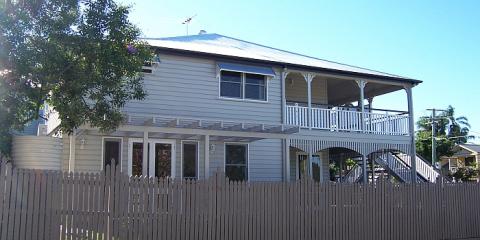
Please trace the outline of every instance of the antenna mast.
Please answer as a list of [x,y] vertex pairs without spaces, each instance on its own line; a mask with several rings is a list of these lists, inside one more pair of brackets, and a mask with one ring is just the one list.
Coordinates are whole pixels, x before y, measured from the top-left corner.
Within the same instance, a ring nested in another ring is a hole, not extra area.
[[189,25],[193,18],[197,16],[197,14],[195,14],[195,15],[188,18],[184,21],[181,23],[184,25],[186,25],[186,35],[188,35],[189,30],[188,32]]

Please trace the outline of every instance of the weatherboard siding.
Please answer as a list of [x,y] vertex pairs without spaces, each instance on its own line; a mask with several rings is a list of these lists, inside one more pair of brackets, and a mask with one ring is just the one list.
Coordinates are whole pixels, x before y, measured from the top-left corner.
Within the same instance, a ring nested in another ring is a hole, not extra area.
[[62,139],[45,136],[13,136],[12,154],[12,158],[14,166],[19,168],[32,169],[61,170],[62,161]]
[[277,76],[268,82],[268,102],[260,102],[226,99],[219,98],[219,82],[216,76],[216,63],[214,60],[167,55],[160,55],[161,63],[155,68],[151,74],[145,74],[144,83],[148,95],[144,101],[132,101],[126,105],[124,112],[132,114],[145,114],[150,115],[188,117],[203,119],[210,119],[230,121],[256,122],[271,123],[281,123],[281,88],[280,77]]
[[[219,82],[216,76],[216,64],[214,60],[166,55],[160,55],[161,63],[154,70],[152,74],[145,74],[144,84],[148,95],[144,101],[132,101],[125,107],[124,112],[132,114],[139,114],[165,116],[172,116],[244,122],[281,123],[281,85],[279,75],[268,81],[268,102],[259,102],[225,99],[219,98]],[[275,181],[282,179],[282,146],[280,140],[262,140],[250,143],[249,170],[249,180]],[[224,171],[224,142],[215,142],[215,151],[211,152],[210,163],[210,174],[219,171]],[[176,177],[181,175],[181,148],[180,141],[177,141]],[[200,141],[200,177],[204,177],[204,166],[203,141]]]
[[[265,139],[249,143],[248,170],[248,181],[281,181],[283,178],[282,174],[283,170],[282,149],[282,144],[281,140],[275,139]],[[210,167],[210,173],[213,174],[217,172],[225,172],[225,146],[224,142],[214,142],[215,148],[213,152],[211,152]]]
[[[282,181],[282,150],[281,140],[271,139],[267,139],[249,143],[249,157],[248,161],[249,181]],[[76,137],[75,164],[75,171],[84,172],[98,172],[102,170],[102,145],[103,145],[102,136],[92,135],[82,135]],[[209,171],[211,176],[216,172],[224,172],[225,167],[224,142],[216,141],[211,141],[214,147],[210,153],[210,167]],[[182,176],[183,161],[182,148],[182,140],[175,140],[175,157],[174,172],[176,177]],[[204,139],[198,142],[198,177],[201,179],[205,178],[204,143]],[[127,172],[128,168],[128,138],[124,137],[122,146],[121,167],[122,171]],[[64,150],[63,155],[63,163],[62,170],[68,171],[69,161],[69,137],[63,139]],[[80,143],[81,139],[86,139],[83,148]],[[104,136],[103,138],[109,138],[109,136]]]
[[[307,83],[303,78],[304,77],[299,78],[295,78],[291,76],[287,76],[287,80],[285,85],[286,93],[286,98],[288,102],[306,103],[308,102]],[[315,77],[311,83],[312,97],[312,104],[328,104],[327,81],[325,78]]]

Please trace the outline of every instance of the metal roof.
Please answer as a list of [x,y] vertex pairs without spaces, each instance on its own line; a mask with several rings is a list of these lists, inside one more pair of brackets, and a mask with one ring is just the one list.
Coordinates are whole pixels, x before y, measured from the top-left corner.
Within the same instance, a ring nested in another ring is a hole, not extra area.
[[463,148],[472,152],[480,153],[480,145],[472,144],[459,144],[457,145]]
[[147,38],[143,39],[150,45],[154,47],[198,53],[212,54],[222,56],[249,59],[282,64],[290,64],[295,66],[326,70],[333,70],[347,73],[362,74],[366,76],[371,76],[390,79],[401,80],[416,83],[420,83],[421,81],[396,75],[368,69],[330,61],[282,50],[238,39],[217,34],[201,34],[197,35],[192,35],[175,37],[161,38]]

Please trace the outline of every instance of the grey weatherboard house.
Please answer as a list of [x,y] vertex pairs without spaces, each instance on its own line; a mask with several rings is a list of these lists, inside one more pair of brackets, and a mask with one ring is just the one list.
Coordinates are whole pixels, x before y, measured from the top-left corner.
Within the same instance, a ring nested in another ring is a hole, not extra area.
[[[203,179],[217,172],[224,172],[230,179],[253,181],[289,181],[309,176],[318,181],[332,180],[349,182],[374,180],[379,174],[387,174],[407,183],[414,179],[434,182],[438,174],[436,170],[419,158],[411,162],[411,156],[415,156],[413,118],[412,90],[420,81],[381,72],[323,60],[268,47],[216,34],[200,34],[188,36],[144,40],[154,49],[157,56],[154,61],[144,67],[144,82],[148,97],[143,101],[132,101],[123,109],[127,121],[116,130],[106,135],[88,126],[80,127],[72,136],[30,136],[32,140],[16,137],[13,160],[19,166],[86,172],[100,171],[113,160],[117,160],[122,170],[131,175]],[[36,137],[47,138],[58,146],[50,151],[49,159],[59,158],[57,162],[40,165],[33,157],[14,155]],[[380,110],[372,107],[372,100],[377,96],[396,91],[406,91],[406,112]],[[340,170],[331,172],[329,167],[333,164]],[[348,161],[357,163],[348,165]]]

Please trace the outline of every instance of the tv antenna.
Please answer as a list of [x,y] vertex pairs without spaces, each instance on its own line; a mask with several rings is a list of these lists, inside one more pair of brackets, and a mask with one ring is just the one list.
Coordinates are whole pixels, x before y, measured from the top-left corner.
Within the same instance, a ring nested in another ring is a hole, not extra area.
[[193,18],[197,16],[197,14],[195,14],[195,15],[188,18],[184,21],[181,23],[184,25],[186,25],[186,35],[188,35],[188,31],[189,25],[191,22]]

